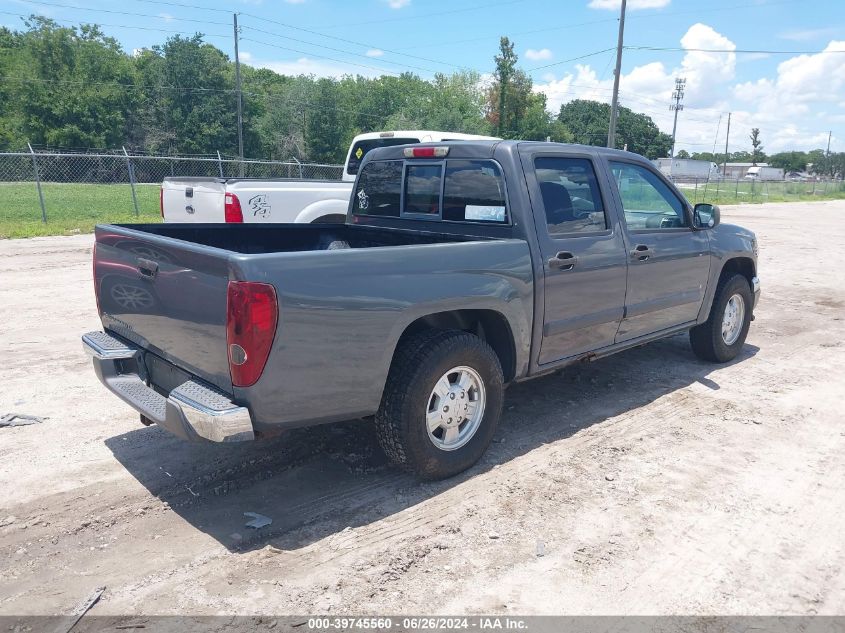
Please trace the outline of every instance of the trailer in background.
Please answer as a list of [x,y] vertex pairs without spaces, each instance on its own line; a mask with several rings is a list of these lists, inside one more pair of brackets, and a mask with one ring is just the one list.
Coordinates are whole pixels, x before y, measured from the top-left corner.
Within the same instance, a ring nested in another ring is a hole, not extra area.
[[718,180],[723,177],[718,167],[714,162],[690,159],[670,158],[658,158],[654,163],[657,168],[665,175],[673,180]]

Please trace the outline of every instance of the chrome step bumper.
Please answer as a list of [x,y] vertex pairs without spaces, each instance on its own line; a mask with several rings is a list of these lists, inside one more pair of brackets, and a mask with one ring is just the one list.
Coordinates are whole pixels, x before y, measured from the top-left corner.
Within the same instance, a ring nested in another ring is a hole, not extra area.
[[83,349],[92,359],[95,372],[102,383],[112,392],[150,421],[185,439],[227,442],[251,440],[256,438],[249,410],[232,402],[227,395],[197,380],[189,380],[176,387],[166,397],[147,385],[141,349],[107,333],[98,331],[82,335]]

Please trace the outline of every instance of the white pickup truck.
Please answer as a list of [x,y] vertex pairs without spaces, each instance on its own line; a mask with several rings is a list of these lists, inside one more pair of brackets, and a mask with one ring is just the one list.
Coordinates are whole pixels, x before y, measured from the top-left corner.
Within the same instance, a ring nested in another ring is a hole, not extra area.
[[348,152],[341,180],[295,179],[260,179],[201,177],[169,177],[164,179],[160,194],[161,215],[165,222],[184,223],[344,223],[355,178],[364,156],[373,148],[429,142],[468,140],[495,140],[494,137],[438,131],[415,130],[411,131],[387,131],[361,134],[354,138]]

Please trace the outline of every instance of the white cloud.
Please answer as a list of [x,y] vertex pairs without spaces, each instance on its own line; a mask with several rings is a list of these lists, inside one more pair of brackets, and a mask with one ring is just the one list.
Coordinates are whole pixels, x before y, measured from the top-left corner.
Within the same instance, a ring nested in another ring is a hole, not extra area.
[[531,49],[527,49],[525,53],[525,57],[530,60],[534,61],[549,60],[554,56],[549,48],[544,48],[539,50]]
[[[730,151],[750,148],[748,137],[751,127],[760,127],[765,150],[770,153],[792,149],[813,149],[826,143],[826,131],[834,127],[845,101],[845,54],[822,53],[796,56],[781,62],[774,77],[760,77],[752,81],[736,82],[737,53],[711,53],[687,50],[680,64],[671,68],[659,61],[638,65],[622,75],[620,82],[620,101],[624,106],[651,116],[663,132],[671,133],[673,113],[668,109],[676,77],[686,77],[685,108],[678,116],[678,148],[690,151],[712,151],[715,139],[717,149],[724,149],[727,112],[732,111]],[[590,65],[576,65],[559,79],[547,73],[535,86],[535,90],[545,92],[551,111],[557,111],[562,103],[575,99],[589,99],[609,103],[612,92],[612,74],[601,80]],[[733,42],[707,25],[698,23],[690,27],[681,39],[681,45],[686,49],[698,48],[736,50]],[[832,41],[825,50],[845,50],[845,41]]]
[[370,49],[365,52],[366,56],[375,58],[380,57],[384,55],[384,51],[380,49],[374,48],[375,49]]
[[161,13],[157,16],[161,19],[166,22],[171,22],[174,20],[174,16],[170,14],[166,13]]
[[[672,0],[629,0],[626,5],[627,10],[651,9],[658,8],[662,8],[669,5]],[[619,10],[621,6],[621,0],[590,0],[588,7],[593,9],[608,10]]]
[[253,59],[253,54],[247,51],[239,51],[239,55],[241,63],[248,63],[252,61]]
[[306,0],[285,0],[283,1],[289,4],[302,4],[306,2]]
[[778,38],[793,41],[806,41],[815,40],[828,37],[834,35],[842,30],[835,27],[826,27],[824,28],[787,31],[778,35]]
[[410,5],[412,0],[386,0],[389,7],[393,9],[400,9]]

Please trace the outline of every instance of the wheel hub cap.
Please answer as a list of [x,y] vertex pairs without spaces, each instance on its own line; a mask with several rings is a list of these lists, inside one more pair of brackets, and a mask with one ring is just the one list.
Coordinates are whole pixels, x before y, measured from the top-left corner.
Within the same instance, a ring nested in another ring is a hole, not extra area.
[[726,305],[723,317],[721,332],[722,338],[726,345],[732,345],[738,340],[744,324],[745,308],[745,302],[742,296],[737,293],[731,296]]
[[486,393],[482,379],[474,369],[464,366],[459,366],[448,371],[437,381],[429,397],[426,418],[428,434],[433,444],[442,450],[455,450],[465,445],[475,434],[483,417],[486,400]]

